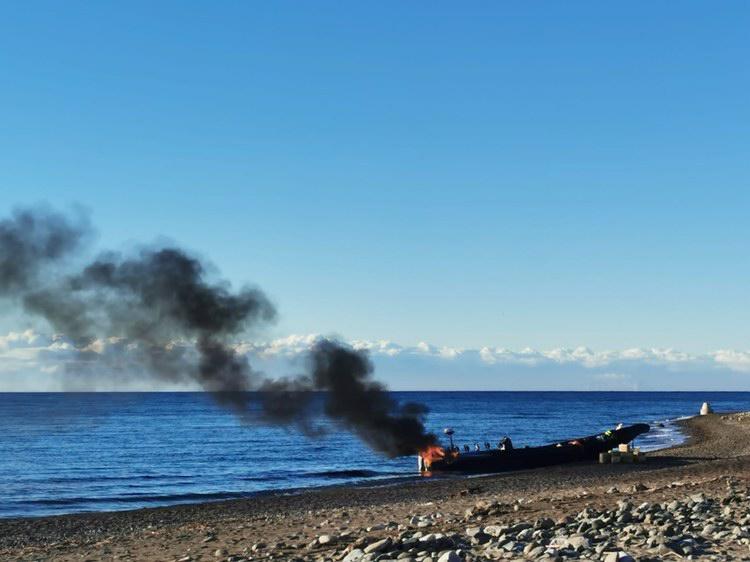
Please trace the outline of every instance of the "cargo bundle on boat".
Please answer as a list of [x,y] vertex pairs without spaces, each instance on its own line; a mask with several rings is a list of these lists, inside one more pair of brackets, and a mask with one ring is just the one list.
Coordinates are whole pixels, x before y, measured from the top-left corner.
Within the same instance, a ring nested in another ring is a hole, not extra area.
[[646,424],[637,424],[625,427],[620,427],[595,435],[534,447],[513,448],[509,441],[501,448],[470,451],[461,451],[453,443],[453,431],[449,429],[444,430],[451,443],[446,447],[432,446],[420,452],[418,460],[420,470],[423,474],[438,471],[480,472],[496,472],[540,467],[579,461],[593,461],[598,459],[600,454],[624,444],[629,444],[638,436],[649,431],[650,427]]

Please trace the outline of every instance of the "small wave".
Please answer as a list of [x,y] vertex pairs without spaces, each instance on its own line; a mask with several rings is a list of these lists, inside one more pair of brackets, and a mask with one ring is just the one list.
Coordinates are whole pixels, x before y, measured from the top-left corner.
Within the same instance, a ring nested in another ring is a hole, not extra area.
[[679,445],[685,442],[686,436],[678,424],[681,420],[688,419],[693,416],[681,416],[679,417],[653,421],[651,431],[639,438],[642,444],[643,449],[651,451],[662,449]]
[[188,478],[192,476],[187,474],[183,475],[141,475],[137,474],[120,476],[95,474],[86,476],[60,476],[51,478],[43,477],[39,477],[27,480],[30,482],[42,482],[46,484],[50,483],[55,484],[60,484],[80,482],[115,481],[131,481],[135,482],[139,481],[164,480],[176,480]]
[[22,502],[38,505],[60,506],[69,505],[119,503],[185,502],[192,502],[239,498],[250,496],[252,492],[214,492],[210,493],[194,493],[151,495],[129,495],[105,497],[79,497],[57,498],[44,498]]
[[302,476],[312,477],[333,478],[372,478],[398,474],[400,473],[386,473],[362,469],[353,469],[351,470],[335,470],[315,472],[308,472],[303,474]]
[[294,475],[285,475],[276,473],[276,474],[263,473],[255,476],[242,476],[237,478],[238,480],[246,482],[254,482],[279,481],[288,480]]

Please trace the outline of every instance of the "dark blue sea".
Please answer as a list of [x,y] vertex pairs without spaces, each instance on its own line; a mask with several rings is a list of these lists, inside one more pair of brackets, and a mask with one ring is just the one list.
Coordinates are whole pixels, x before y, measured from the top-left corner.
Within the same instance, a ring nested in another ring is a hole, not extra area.
[[[242,424],[235,416],[217,406],[209,396],[199,393],[89,393],[81,394],[0,394],[0,517],[36,516],[90,511],[115,510],[242,497],[266,490],[287,490],[360,481],[416,477],[416,458],[389,460],[375,454],[349,434],[321,421],[328,434],[313,440],[288,429]],[[440,434],[446,425],[455,428],[457,444],[489,441],[494,444],[505,434],[510,434],[516,446],[533,445],[600,432],[620,422],[648,422],[654,425],[651,433],[639,439],[639,446],[650,449],[668,446],[682,439],[673,421],[697,413],[703,400],[709,400],[718,411],[750,410],[750,393],[462,392],[414,392],[393,394],[399,400],[424,401],[432,409],[426,421],[429,429]]]

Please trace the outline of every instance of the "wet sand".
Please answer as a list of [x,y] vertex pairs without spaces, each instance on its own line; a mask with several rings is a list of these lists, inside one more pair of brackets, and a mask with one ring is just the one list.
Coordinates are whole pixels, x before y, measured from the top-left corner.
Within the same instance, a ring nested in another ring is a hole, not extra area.
[[[690,437],[684,445],[652,453],[645,464],[602,465],[585,463],[471,478],[419,479],[385,485],[344,486],[310,490],[291,495],[271,493],[240,500],[129,511],[8,520],[0,520],[0,560],[199,560],[230,561],[270,559],[283,560],[340,560],[353,550],[383,539],[405,543],[409,533],[425,531],[445,534],[466,533],[468,524],[500,525],[546,517],[559,521],[586,508],[605,509],[624,499],[634,502],[667,502],[699,491],[709,496],[725,493],[728,478],[740,486],[750,484],[750,415],[701,416],[681,422]],[[492,559],[491,550],[477,552],[463,548],[455,551],[466,560]],[[484,505],[495,506],[487,513],[481,512]],[[518,551],[506,557],[525,558]],[[750,554],[750,549],[744,545],[744,555]]]

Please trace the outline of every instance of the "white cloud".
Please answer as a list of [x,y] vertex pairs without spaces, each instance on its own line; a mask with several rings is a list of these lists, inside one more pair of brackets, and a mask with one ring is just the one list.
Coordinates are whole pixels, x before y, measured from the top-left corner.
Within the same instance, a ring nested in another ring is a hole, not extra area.
[[630,379],[630,375],[625,374],[621,373],[608,372],[606,373],[602,373],[595,376],[601,380],[614,381],[621,381]]
[[[746,381],[741,375],[750,373],[750,351],[723,350],[702,354],[690,354],[672,349],[644,348],[598,351],[585,347],[538,350],[531,348],[516,350],[487,346],[475,349],[436,346],[423,341],[411,346],[383,340],[355,340],[348,343],[355,349],[368,351],[379,375],[394,388],[539,388],[596,389],[609,388],[615,383],[626,383],[634,388],[729,388],[750,388],[750,377]],[[11,374],[30,389],[51,387],[55,384],[37,384],[41,379],[59,384],[59,378],[80,360],[73,345],[63,336],[41,334],[27,330],[0,335],[0,391],[19,385],[5,384]],[[272,375],[287,373],[323,337],[317,334],[289,336],[268,341],[240,342],[235,346],[236,351],[249,357],[254,366]],[[138,352],[137,346],[117,338],[95,340],[84,350],[93,354],[109,354],[127,368],[129,355]],[[174,347],[190,347],[187,342],[175,342]]]
[[40,342],[41,337],[32,330],[27,330],[23,332],[10,332],[4,336],[0,336],[0,351],[20,347],[28,347]]
[[746,352],[729,350],[720,350],[711,354],[715,362],[719,364],[724,365],[733,370],[740,372],[750,372],[750,352]]

